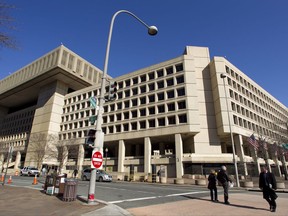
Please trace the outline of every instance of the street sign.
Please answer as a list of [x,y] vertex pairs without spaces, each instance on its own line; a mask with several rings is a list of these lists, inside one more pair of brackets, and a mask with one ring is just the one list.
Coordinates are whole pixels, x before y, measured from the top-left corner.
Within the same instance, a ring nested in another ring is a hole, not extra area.
[[91,162],[91,166],[92,168],[96,168],[98,169],[102,167],[103,161],[103,157],[101,152],[99,151],[95,151],[97,152],[93,152]]
[[91,123],[92,124],[94,124],[97,119],[97,116],[91,116],[90,115],[89,120]]
[[95,108],[97,103],[97,99],[95,97],[91,97],[89,98],[91,106]]

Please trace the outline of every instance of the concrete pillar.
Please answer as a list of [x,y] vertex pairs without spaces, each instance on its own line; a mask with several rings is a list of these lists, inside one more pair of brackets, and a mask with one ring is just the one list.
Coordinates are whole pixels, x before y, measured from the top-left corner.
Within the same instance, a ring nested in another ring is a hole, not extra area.
[[184,174],[183,171],[183,162],[182,164],[183,158],[183,144],[181,134],[175,134],[175,147],[176,155],[175,153],[176,161],[176,178],[182,178],[183,174]]
[[4,153],[0,154],[0,172],[1,174],[4,164],[4,154],[2,154]]
[[151,173],[151,147],[152,149],[151,145],[151,141],[150,137],[145,137],[144,140],[144,171],[145,175],[149,176],[148,175],[148,173]]
[[243,140],[242,135],[236,135],[236,137],[234,137],[234,140],[236,148],[236,153],[237,155],[240,159],[240,164],[243,164],[244,174],[246,177],[248,174],[247,165],[245,160],[245,156],[243,148]]
[[251,151],[252,157],[255,163],[255,164],[256,171],[259,175],[261,171],[260,166],[258,159],[257,151],[253,148],[251,148]]
[[276,165],[276,169],[277,167],[275,175],[281,177],[282,177],[281,173],[281,169],[278,158],[277,159],[277,155],[273,154],[273,159]]
[[[78,154],[77,167],[79,175],[81,173],[83,169],[83,165],[85,156],[84,153],[85,155],[84,145],[80,144],[82,145],[79,145]],[[65,164],[66,164],[68,159],[68,154],[66,160],[67,161],[63,161],[66,163],[63,163],[66,168]],[[67,147],[66,148],[67,150]]]
[[20,151],[17,151],[16,156],[14,168],[14,172],[17,171],[19,171],[19,167],[21,160],[21,155]]
[[119,140],[118,156],[118,172],[124,172],[124,168],[125,152],[125,144],[124,140]]

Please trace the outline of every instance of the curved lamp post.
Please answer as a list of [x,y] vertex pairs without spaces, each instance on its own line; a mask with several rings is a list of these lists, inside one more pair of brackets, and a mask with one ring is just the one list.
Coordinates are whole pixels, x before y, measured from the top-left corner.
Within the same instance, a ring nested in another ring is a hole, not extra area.
[[[99,102],[99,109],[97,114],[96,131],[95,141],[97,142],[97,147],[94,142],[93,148],[99,148],[103,156],[103,143],[104,139],[102,133],[102,122],[103,106],[105,99],[104,99],[106,80],[108,66],[110,47],[110,45],[112,34],[114,22],[115,19],[118,14],[123,13],[130,15],[136,19],[148,29],[148,34],[152,36],[157,35],[158,31],[157,27],[153,26],[149,26],[143,21],[134,14],[126,10],[121,10],[116,12],[113,16],[111,21],[108,39],[105,58],[104,69],[102,77],[101,88]],[[96,178],[96,169],[92,169],[91,171],[91,175],[89,187],[88,198],[88,204],[94,203],[95,186]]]
[[223,80],[224,88],[226,103],[228,118],[229,127],[231,139],[232,147],[233,157],[233,161],[235,169],[236,179],[236,186],[238,187],[240,186],[239,182],[238,171],[237,162],[235,153],[235,149],[234,138],[232,132],[232,130],[230,118],[230,112],[228,106],[228,102],[226,90],[225,79],[227,77],[226,75],[222,73],[220,76]]

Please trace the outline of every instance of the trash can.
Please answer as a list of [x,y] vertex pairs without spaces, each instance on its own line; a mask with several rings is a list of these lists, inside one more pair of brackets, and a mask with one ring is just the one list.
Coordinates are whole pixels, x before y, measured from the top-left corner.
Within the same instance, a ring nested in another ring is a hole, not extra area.
[[65,187],[65,175],[59,175],[55,177],[54,186],[55,187],[54,190],[54,194],[60,197],[63,196]]
[[43,188],[45,192],[46,190],[46,194],[53,195],[54,193],[55,180],[53,176],[49,175],[47,175],[45,181],[44,186]]
[[73,178],[74,179],[65,179],[64,191],[62,200],[65,201],[69,202],[71,201],[75,201],[77,196],[77,192],[78,180]]

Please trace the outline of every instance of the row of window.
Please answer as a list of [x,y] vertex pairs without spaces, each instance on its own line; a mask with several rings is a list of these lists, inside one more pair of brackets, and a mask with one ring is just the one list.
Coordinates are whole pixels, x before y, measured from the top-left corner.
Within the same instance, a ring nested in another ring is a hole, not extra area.
[[[173,77],[169,78],[165,81],[165,85],[163,80],[159,82],[159,78],[164,77],[166,78],[168,76],[183,71],[183,64],[181,63],[179,64],[173,65],[163,68],[147,73],[127,79],[123,81],[119,81],[118,84],[118,89],[120,90],[127,87],[135,85],[141,85],[141,83],[145,83],[148,81],[157,79],[157,82],[152,84],[152,83],[147,87],[140,87],[136,90],[134,89],[132,94],[135,94],[135,91],[140,91],[138,92],[144,91],[144,88],[147,88],[147,91],[151,91],[151,89],[155,90],[160,88],[164,88],[164,86],[170,86],[175,84],[173,83],[182,83],[183,77],[174,78]],[[84,100],[88,99],[93,96],[97,96],[100,95],[100,89],[98,89],[91,92],[87,92],[67,99],[64,101],[64,105],[70,105],[71,103],[75,103]],[[106,89],[106,92],[108,92],[108,89]]]
[[[275,109],[282,110],[280,111],[286,114],[284,115],[288,115],[288,112],[280,106],[279,105],[278,103],[274,102],[271,98],[266,95],[252,84],[244,79],[244,78],[227,66],[226,67],[226,72],[233,77],[239,84],[239,82],[249,89],[254,93],[264,100],[263,101],[257,97],[257,99],[254,94],[253,97],[254,101],[258,101],[258,103],[264,106],[271,107],[271,109],[277,108]],[[228,79],[228,83],[232,86],[231,80]],[[236,82],[233,82],[233,87],[236,88]],[[237,86],[239,85],[238,90],[240,93],[240,86],[238,83]],[[269,103],[272,106],[270,106],[264,102],[265,101]],[[247,93],[247,97],[249,95],[251,95],[251,93]],[[252,96],[250,96],[251,98],[252,100]],[[244,95],[243,91],[242,92]]]
[[[133,121],[122,124],[117,124],[109,126],[105,126],[105,125],[102,127],[102,131],[106,134],[134,131],[139,130],[145,129],[162,127],[183,124],[187,123],[187,114],[185,113],[179,113],[181,114],[160,117],[155,119],[150,119],[137,121]],[[59,135],[59,139],[65,140],[73,138],[84,138],[88,135],[88,131],[86,130],[78,130],[80,131],[75,131],[71,132],[63,133]]]
[[[133,118],[146,117],[163,113],[167,113],[176,111],[186,109],[186,104],[185,100],[181,100],[183,101],[171,102],[166,104],[162,104],[141,108],[143,109],[128,110],[126,111],[122,109],[121,110],[123,111],[115,114],[110,114],[106,112],[105,113],[103,117],[103,123],[117,122],[117,121],[133,119]],[[60,126],[60,131],[64,131],[71,130],[84,127],[87,127],[91,125],[87,119],[79,121],[68,123],[67,122],[63,125]],[[68,115],[65,117],[69,120],[77,120],[90,117],[91,116],[95,115],[95,110],[86,110],[86,112],[77,113]],[[62,120],[64,123],[63,119],[64,120],[62,116]]]

